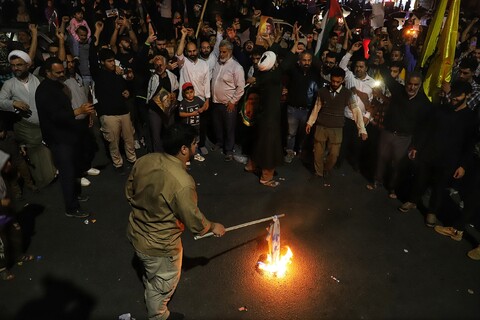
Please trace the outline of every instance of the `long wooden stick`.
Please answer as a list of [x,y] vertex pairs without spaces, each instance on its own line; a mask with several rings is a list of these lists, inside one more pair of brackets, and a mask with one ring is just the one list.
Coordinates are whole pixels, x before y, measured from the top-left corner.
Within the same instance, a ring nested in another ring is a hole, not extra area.
[[[285,216],[285,214],[279,214],[281,215],[277,215],[252,221],[241,224],[226,228],[225,230],[226,232],[234,230],[257,224],[274,219],[274,217],[280,218]],[[201,236],[195,236],[194,239],[196,240],[205,238],[210,237],[214,235],[213,232],[209,232]]]
[[205,0],[202,10],[200,18],[198,24],[197,29],[195,34],[195,38],[198,38],[198,35],[201,27],[203,23],[203,19],[204,15],[208,2],[208,0]]

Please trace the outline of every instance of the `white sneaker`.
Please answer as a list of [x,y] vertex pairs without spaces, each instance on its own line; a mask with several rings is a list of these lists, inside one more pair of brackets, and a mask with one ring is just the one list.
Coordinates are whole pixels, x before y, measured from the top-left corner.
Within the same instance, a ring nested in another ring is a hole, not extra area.
[[100,170],[99,170],[95,168],[90,168],[86,173],[90,176],[96,176],[100,174]]
[[81,185],[82,187],[86,187],[90,185],[92,183],[89,180],[83,177],[80,180]]
[[201,155],[197,153],[197,154],[194,155],[194,160],[201,162],[205,161],[205,158]]

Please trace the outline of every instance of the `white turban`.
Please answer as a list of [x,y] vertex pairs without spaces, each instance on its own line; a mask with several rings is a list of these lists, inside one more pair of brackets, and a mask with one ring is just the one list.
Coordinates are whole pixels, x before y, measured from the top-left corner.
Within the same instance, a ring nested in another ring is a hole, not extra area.
[[258,69],[261,71],[269,71],[274,65],[276,61],[276,54],[273,52],[271,51],[267,51],[263,53],[258,64]]
[[31,64],[32,62],[31,58],[30,57],[26,52],[19,50],[14,50],[10,52],[8,56],[8,60],[10,60],[12,56],[15,56],[20,58],[26,62],[27,64]]

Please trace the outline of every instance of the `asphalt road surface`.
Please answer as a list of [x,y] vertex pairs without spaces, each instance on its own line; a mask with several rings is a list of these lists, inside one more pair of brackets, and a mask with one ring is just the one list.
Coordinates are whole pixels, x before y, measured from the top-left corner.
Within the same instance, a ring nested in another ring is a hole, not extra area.
[[[205,162],[192,162],[191,172],[197,183],[200,207],[209,219],[223,223],[226,227],[278,214],[286,214],[281,220],[281,242],[293,250],[293,259],[284,278],[269,277],[256,271],[256,261],[267,251],[266,230],[269,224],[264,223],[228,233],[224,237],[195,240],[190,232],[183,234],[184,262],[181,279],[169,307],[171,311],[181,312],[188,319],[477,319],[480,314],[480,262],[471,260],[465,255],[473,246],[471,241],[456,242],[424,226],[422,215],[417,210],[404,214],[396,210],[401,201],[389,199],[384,190],[367,191],[365,178],[346,165],[334,172],[330,188],[317,181],[310,181],[310,171],[296,158],[292,164],[277,169],[280,186],[271,188],[260,185],[256,176],[243,171],[243,165],[237,162],[225,163],[220,152],[210,152]],[[55,183],[36,194],[26,193],[26,204],[20,216],[29,245],[27,252],[36,256],[37,260],[12,269],[16,280],[0,282],[0,319],[117,319],[119,315],[129,313],[137,319],[146,319],[142,286],[132,248],[125,236],[129,208],[124,195],[125,176],[116,174],[106,159],[97,159],[95,164],[103,170],[99,176],[89,178],[93,183],[83,191],[91,199],[83,206],[94,212],[87,225],[83,219],[68,218],[64,215],[59,183]]]

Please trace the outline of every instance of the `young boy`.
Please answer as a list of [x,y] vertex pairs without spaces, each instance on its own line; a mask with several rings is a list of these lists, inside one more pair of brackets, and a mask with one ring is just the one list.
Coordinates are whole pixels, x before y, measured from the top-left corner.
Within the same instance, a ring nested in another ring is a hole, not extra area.
[[[21,255],[22,249],[21,239],[22,241],[21,229],[12,212],[12,204],[7,192],[7,188],[2,176],[0,174],[0,280],[11,280],[15,277],[7,268],[11,256],[20,265],[24,262],[30,261],[34,259],[34,256],[25,255]],[[6,174],[11,170],[12,166],[9,160],[10,155],[0,150],[0,169],[2,174]]]
[[[204,102],[202,99],[195,95],[195,91],[192,83],[187,82],[182,85],[182,93],[183,99],[180,103],[179,110],[179,115],[183,122],[192,126],[196,129],[198,134],[200,133],[200,113],[206,110],[203,109]],[[202,155],[197,152],[194,157],[195,160],[200,161],[204,161],[205,159]]]

